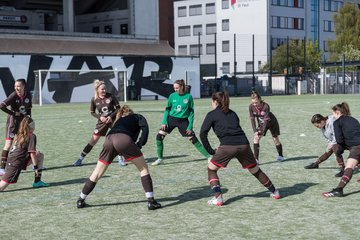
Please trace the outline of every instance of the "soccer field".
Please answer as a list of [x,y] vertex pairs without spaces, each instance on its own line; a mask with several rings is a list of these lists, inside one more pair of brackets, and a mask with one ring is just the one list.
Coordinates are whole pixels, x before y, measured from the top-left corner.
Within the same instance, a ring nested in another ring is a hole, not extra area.
[[[4,239],[355,239],[360,236],[358,206],[360,195],[360,183],[356,182],[360,175],[356,172],[352,180],[344,190],[345,198],[324,199],[320,194],[337,186],[339,179],[333,176],[338,172],[337,163],[333,155],[317,169],[307,170],[303,168],[326,150],[326,142],[319,130],[310,123],[310,119],[315,112],[330,116],[332,106],[343,101],[348,102],[353,116],[360,120],[359,95],[308,95],[304,96],[267,96],[263,97],[279,121],[281,133],[280,139],[283,145],[285,161],[280,163],[275,160],[277,153],[270,133],[260,141],[260,152],[261,168],[271,179],[282,195],[282,199],[276,200],[269,197],[269,193],[247,170],[243,170],[236,160],[232,160],[227,168],[218,171],[226,204],[222,207],[207,206],[207,201],[212,195],[207,180],[207,162],[191,143],[181,137],[176,130],[164,140],[164,165],[151,166],[151,162],[156,161],[156,149],[155,136],[160,126],[166,101],[162,100],[156,101],[127,102],[133,109],[147,118],[150,128],[148,143],[142,149],[148,164],[153,181],[156,198],[164,207],[155,211],[148,211],[138,172],[132,164],[122,168],[114,161],[87,200],[88,208],[76,209],[76,201],[85,181],[90,175],[94,168],[103,143],[102,138],[87,157],[82,167],[73,167],[73,163],[89,140],[96,121],[89,113],[89,103],[79,104],[57,104],[40,106],[34,106],[32,114],[36,124],[37,146],[45,155],[45,165],[48,169],[43,172],[43,181],[50,183],[49,188],[32,189],[33,172],[28,169],[21,174],[17,184],[11,185],[4,192],[0,192],[1,226],[0,237]],[[249,96],[245,98],[231,98],[230,107],[239,114],[242,127],[252,143],[252,130],[248,115]],[[202,121],[211,107],[210,99],[197,99],[195,103],[195,115],[194,130],[198,137]],[[6,113],[0,113],[0,129],[4,132]],[[212,131],[209,136],[214,148],[219,143]],[[345,151],[344,158],[349,154]]]

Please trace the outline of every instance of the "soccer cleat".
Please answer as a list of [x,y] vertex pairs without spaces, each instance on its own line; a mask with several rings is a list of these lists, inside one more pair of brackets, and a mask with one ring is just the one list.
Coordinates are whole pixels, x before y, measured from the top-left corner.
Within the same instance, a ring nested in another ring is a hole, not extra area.
[[215,197],[215,196],[208,201],[208,204],[214,206],[220,206],[224,205],[224,199],[222,194],[221,194],[217,197]]
[[270,194],[270,198],[271,197],[275,199],[280,199],[281,197],[281,196],[278,189],[277,189],[272,193]]
[[[48,168],[45,167],[40,168],[42,169],[39,168],[38,170],[46,170]],[[32,166],[32,170],[34,170],[35,172],[34,166]]]
[[159,158],[150,165],[154,166],[159,165],[163,163],[163,159],[162,159]]
[[83,199],[79,197],[79,199],[77,201],[77,208],[84,208],[86,206],[85,199]]
[[328,198],[331,197],[343,197],[343,190],[340,188],[334,188],[336,189],[331,190],[333,191],[327,192],[322,193],[323,196]]
[[127,166],[127,164],[124,158],[122,158],[124,157],[119,155],[118,158],[118,164],[121,166]]
[[157,200],[151,200],[153,201],[148,201],[147,206],[148,206],[148,210],[155,210],[159,208],[161,208],[161,204],[156,201]]
[[0,171],[0,176],[3,176],[5,173],[5,169],[1,168]]
[[314,169],[319,168],[319,167],[318,163],[314,162],[304,167],[306,169]]
[[255,159],[255,160],[258,166],[259,164],[260,166],[260,161],[257,159]]
[[79,159],[75,161],[73,165],[76,166],[81,166],[82,164],[82,160],[80,157]]
[[337,174],[333,175],[336,177],[342,177],[344,173],[344,170],[340,170]]
[[276,160],[280,162],[284,161],[286,159],[282,156],[277,156]]
[[47,187],[50,185],[42,181],[37,181],[39,182],[34,182],[32,185],[33,188],[36,188]]

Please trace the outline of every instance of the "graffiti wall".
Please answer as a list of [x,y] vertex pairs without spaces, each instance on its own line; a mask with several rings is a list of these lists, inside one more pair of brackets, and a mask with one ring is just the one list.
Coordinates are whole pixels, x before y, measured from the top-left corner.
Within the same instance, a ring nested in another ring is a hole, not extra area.
[[[173,91],[172,83],[178,79],[184,79],[191,88],[191,94],[196,98],[200,98],[200,88],[199,59],[187,57],[143,57],[121,56],[64,56],[42,55],[0,55],[0,99],[5,99],[10,93],[14,91],[14,80],[21,78],[26,79],[28,90],[35,92],[40,91],[39,86],[41,86],[41,92],[43,103],[89,102],[93,94],[93,84],[94,79],[99,79],[105,81],[107,86],[107,90],[118,96],[122,101],[125,94],[128,100],[138,100],[150,96],[156,96],[156,98],[167,98]],[[48,71],[41,71],[40,78],[37,70],[50,70]]]

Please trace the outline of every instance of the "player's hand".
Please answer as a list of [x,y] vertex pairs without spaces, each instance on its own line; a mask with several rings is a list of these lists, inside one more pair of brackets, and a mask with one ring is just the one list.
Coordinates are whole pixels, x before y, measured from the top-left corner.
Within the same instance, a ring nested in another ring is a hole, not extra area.
[[106,123],[111,123],[112,122],[112,118],[109,116],[107,117],[106,118]]
[[166,124],[162,124],[160,128],[161,130],[165,131],[167,127],[167,125]]
[[191,130],[187,129],[186,132],[187,135],[190,135],[194,132]]

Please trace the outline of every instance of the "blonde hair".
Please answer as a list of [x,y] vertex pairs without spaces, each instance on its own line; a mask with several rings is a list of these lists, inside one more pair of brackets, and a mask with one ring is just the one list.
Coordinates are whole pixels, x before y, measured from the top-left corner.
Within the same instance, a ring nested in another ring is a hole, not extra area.
[[124,116],[127,116],[135,113],[133,111],[128,105],[123,105],[117,113],[116,115],[116,119],[115,121],[119,119]]
[[94,94],[95,99],[99,98],[98,89],[101,85],[105,85],[105,82],[98,79],[94,80],[94,90],[95,96]]
[[20,123],[19,128],[19,129],[14,141],[14,144],[23,145],[27,143],[28,142],[30,133],[34,126],[30,126],[35,124],[31,117],[27,116],[26,115]]

